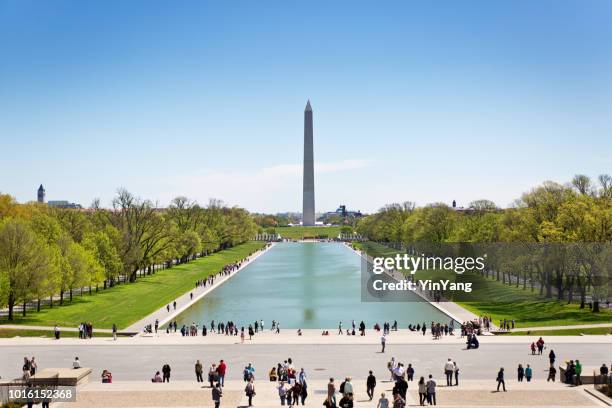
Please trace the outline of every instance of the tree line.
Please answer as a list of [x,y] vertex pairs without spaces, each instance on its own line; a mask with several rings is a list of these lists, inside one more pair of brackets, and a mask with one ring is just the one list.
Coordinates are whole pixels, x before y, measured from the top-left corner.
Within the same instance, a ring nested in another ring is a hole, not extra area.
[[0,305],[8,308],[8,318],[12,321],[15,304],[22,304],[24,317],[27,303],[36,302],[38,311],[44,299],[48,299],[49,306],[54,307],[54,296],[59,296],[59,305],[64,304],[66,294],[72,301],[73,291],[88,286],[89,292],[107,289],[119,283],[134,283],[140,276],[154,273],[158,269],[189,261],[201,256],[242,243],[252,238],[258,229],[250,214],[242,208],[230,207],[217,200],[211,200],[206,207],[184,197],[176,197],[167,208],[158,208],[149,200],[141,199],[121,188],[112,202],[112,208],[102,208],[97,199],[88,210],[55,208],[41,203],[18,204],[10,195],[0,194]]
[[[410,251],[423,251],[433,253],[454,248],[435,244],[466,243],[513,243],[505,246],[496,245],[479,246],[497,254],[485,274],[503,282],[532,290],[539,289],[543,297],[574,300],[576,291],[583,307],[587,293],[592,295],[594,310],[598,310],[599,300],[609,298],[612,273],[612,176],[602,174],[595,183],[585,175],[578,175],[568,184],[546,182],[525,193],[508,208],[502,210],[489,200],[474,201],[466,208],[457,209],[440,202],[420,207],[411,202],[390,204],[359,221],[356,228],[358,233],[372,240]],[[477,246],[454,246],[474,251]],[[565,243],[585,245],[561,245]]]

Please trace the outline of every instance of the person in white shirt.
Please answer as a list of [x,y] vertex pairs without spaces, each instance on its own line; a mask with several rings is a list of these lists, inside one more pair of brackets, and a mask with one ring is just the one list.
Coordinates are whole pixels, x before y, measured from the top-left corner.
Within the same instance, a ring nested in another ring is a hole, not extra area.
[[80,362],[78,357],[75,357],[75,360],[73,362],[73,369],[77,369],[81,368]]
[[453,363],[451,358],[449,358],[444,367],[444,370],[446,377],[447,386],[452,386],[452,380],[455,367]]

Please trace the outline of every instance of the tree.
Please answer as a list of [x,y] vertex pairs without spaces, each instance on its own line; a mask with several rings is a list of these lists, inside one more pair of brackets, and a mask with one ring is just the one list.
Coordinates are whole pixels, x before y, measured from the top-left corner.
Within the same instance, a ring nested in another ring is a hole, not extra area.
[[574,176],[571,183],[578,192],[583,195],[587,195],[592,194],[592,188],[591,181],[589,177],[585,175],[578,174]]
[[46,243],[38,237],[25,220],[9,218],[0,223],[0,273],[3,289],[8,307],[8,319],[13,321],[13,312],[16,302],[23,302],[25,315],[25,304],[33,293],[37,293],[43,282],[44,276],[50,273],[52,266],[52,260]]

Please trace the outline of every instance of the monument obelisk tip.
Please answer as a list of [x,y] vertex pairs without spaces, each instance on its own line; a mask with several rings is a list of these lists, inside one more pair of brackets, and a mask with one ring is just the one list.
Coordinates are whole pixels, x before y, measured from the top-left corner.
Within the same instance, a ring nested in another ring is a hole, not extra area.
[[303,174],[303,203],[302,224],[305,226],[315,226],[315,207],[314,184],[314,171],[313,148],[313,114],[309,100],[308,99],[304,114],[304,151]]

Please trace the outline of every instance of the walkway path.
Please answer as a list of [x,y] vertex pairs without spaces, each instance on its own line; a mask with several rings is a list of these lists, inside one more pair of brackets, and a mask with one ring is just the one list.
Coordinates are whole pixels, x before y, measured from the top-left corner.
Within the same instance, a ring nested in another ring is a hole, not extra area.
[[[592,407],[607,406],[603,402],[594,398],[581,387],[567,387],[558,383],[531,383],[508,380],[506,384],[508,392],[494,392],[495,382],[490,380],[464,381],[457,387],[446,387],[442,385],[442,378],[437,378],[439,386],[436,393],[438,406],[473,407],[555,407]],[[198,383],[194,380],[157,384],[145,381],[116,381],[112,384],[102,384],[96,381],[79,387],[76,401],[52,406],[72,408],[123,407],[190,407],[213,406],[210,389],[207,383]],[[255,382],[256,395],[253,400],[253,405],[259,408],[276,407],[280,406],[276,382],[268,382],[261,375]],[[372,402],[367,399],[364,380],[353,381],[355,407],[376,407],[381,392],[386,392],[387,398],[392,399],[392,383],[379,380],[375,391],[376,397]],[[226,382],[223,392],[222,407],[245,407],[249,404],[244,392],[245,382],[238,380],[231,380]],[[304,407],[321,407],[326,396],[327,380],[308,380],[308,395]],[[418,406],[418,396],[416,387],[413,382],[409,387],[406,406]],[[341,384],[342,378],[336,378],[336,388]],[[340,400],[341,395],[337,394],[335,399]]]
[[[276,243],[271,243],[270,245],[263,248],[245,259],[239,268],[228,275],[219,276],[215,278],[213,284],[202,287],[195,288],[195,281],[193,289],[179,297],[175,301],[178,306],[173,310],[172,306],[170,312],[164,307],[154,312],[128,327],[123,331],[141,333],[146,325],[150,324],[153,325],[157,318],[160,327],[171,321],[177,316],[199,300],[225,282],[230,279],[256,259],[273,247]],[[190,294],[194,296],[191,298]]]
[[612,323],[602,323],[600,324],[585,324],[575,325],[553,326],[531,327],[525,327],[512,329],[511,332],[525,332],[539,330],[537,331],[554,330],[576,329],[597,328],[601,328],[612,327]]

